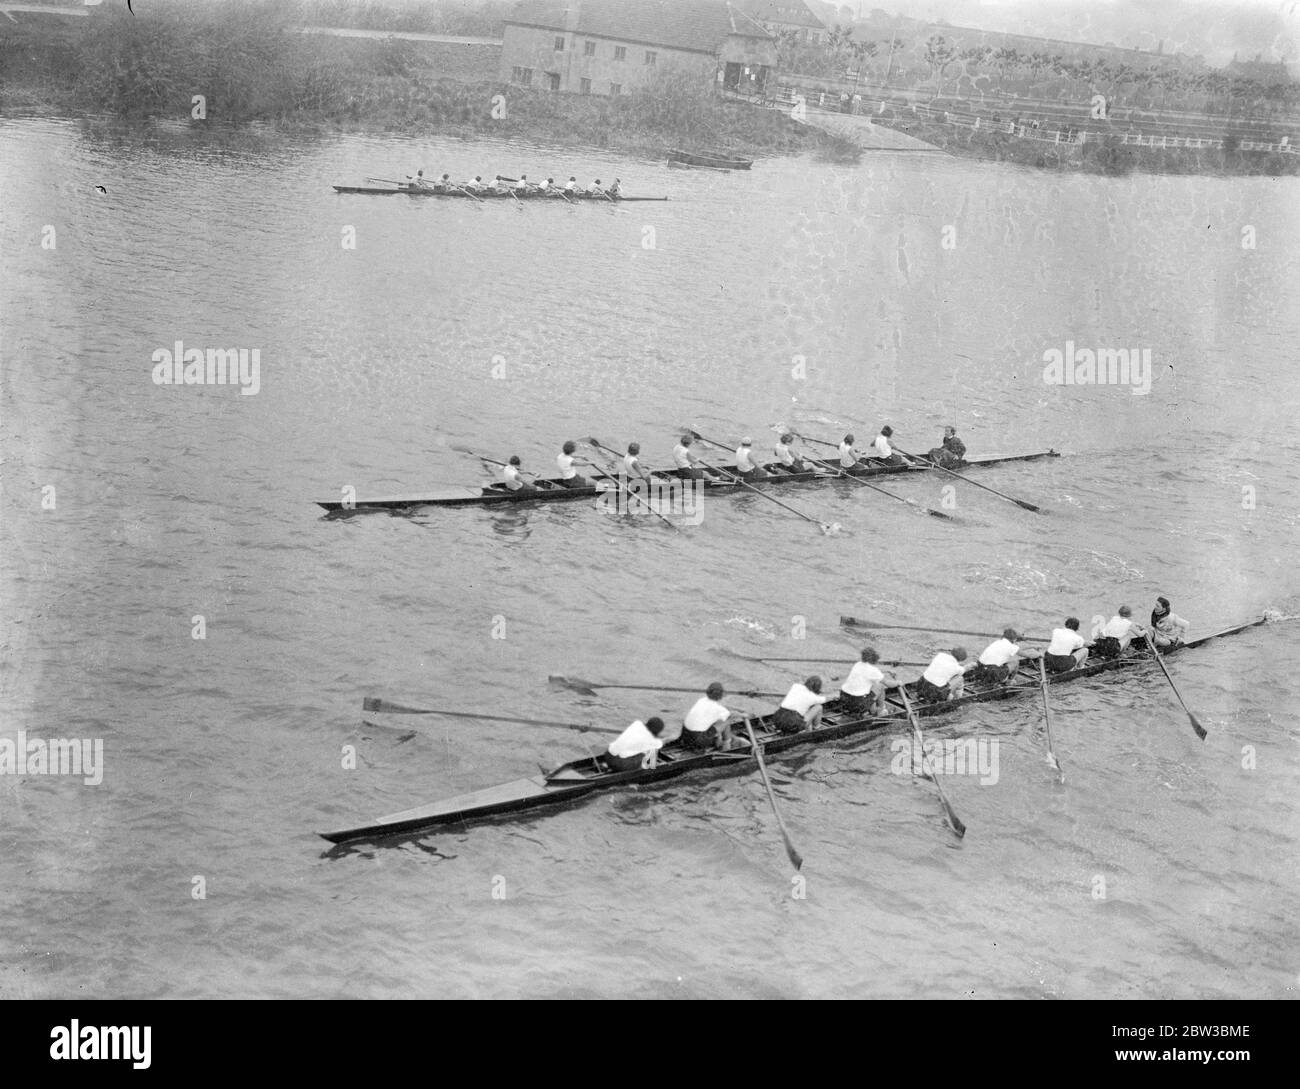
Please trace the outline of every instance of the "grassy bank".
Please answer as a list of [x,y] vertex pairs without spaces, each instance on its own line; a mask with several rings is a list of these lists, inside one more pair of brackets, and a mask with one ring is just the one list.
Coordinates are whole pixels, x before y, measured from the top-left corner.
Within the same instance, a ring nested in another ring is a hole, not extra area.
[[203,95],[207,121],[230,123],[258,121],[321,129],[375,129],[413,134],[487,135],[538,142],[594,146],[658,156],[668,147],[718,147],[750,157],[810,151],[833,161],[855,160],[860,152],[850,141],[799,126],[780,114],[725,102],[693,83],[666,73],[652,92],[609,98],[562,95],[513,87],[496,79],[497,55],[482,47],[433,46],[398,40],[340,38],[299,33],[299,5],[255,0],[209,0],[133,16],[115,8],[97,11],[84,28],[23,28],[0,36],[0,110],[108,114],[126,118],[191,118],[193,95]]

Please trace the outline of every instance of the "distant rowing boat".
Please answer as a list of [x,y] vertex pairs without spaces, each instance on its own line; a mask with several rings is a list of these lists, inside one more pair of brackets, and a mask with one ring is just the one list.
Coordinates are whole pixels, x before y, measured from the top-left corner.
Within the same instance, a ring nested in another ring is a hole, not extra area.
[[669,152],[668,161],[669,166],[683,166],[723,170],[749,170],[752,166],[753,161],[730,156],[709,153],[689,152],[678,149],[674,149]]
[[654,197],[558,192],[524,192],[520,191],[500,192],[493,190],[471,192],[463,189],[441,190],[430,188],[419,188],[333,185],[333,189],[338,193],[374,195],[402,195],[416,197],[430,197],[490,200],[495,199],[506,200],[517,199],[525,201],[553,201],[563,203],[590,201],[601,203],[662,202],[669,200],[666,196]]
[[[583,488],[568,488],[559,479],[539,479],[535,482],[539,490],[534,492],[510,491],[502,483],[480,488],[447,489],[437,493],[357,499],[348,504],[341,500],[317,501],[320,507],[332,512],[368,509],[400,509],[421,506],[492,506],[504,503],[562,501],[590,499],[615,490],[615,477],[604,476],[597,485]],[[817,466],[815,471],[774,474],[756,483],[767,485],[807,484],[835,479],[843,471],[836,463],[804,457],[805,463]],[[930,471],[929,464],[876,465],[861,461],[848,475],[863,478]],[[971,459],[958,464],[959,469],[978,468],[1016,462],[1026,462],[1059,457],[1055,450],[1029,454]],[[653,470],[651,480],[665,490],[692,483],[679,478],[673,470]],[[709,495],[749,490],[744,484],[714,478],[704,480]],[[730,475],[740,472],[734,464],[718,466]]]
[[[655,768],[620,772],[607,770],[596,756],[568,762],[548,774],[534,776],[374,819],[358,826],[318,834],[334,844],[414,833],[571,802],[605,789],[661,782],[694,772],[734,772],[755,770],[757,763],[751,751],[697,752],[667,746]],[[901,708],[883,716],[867,717],[838,709],[838,699],[826,703],[819,727],[794,734],[783,734],[771,724],[772,715],[763,716],[755,721],[755,735],[766,755],[908,724],[907,714]],[[951,713],[972,704],[994,701],[1039,692],[1039,683],[984,687],[944,703],[920,704],[915,691],[916,681],[905,686],[917,715],[932,716]],[[1112,660],[1090,662],[1081,668],[1047,677],[1049,684],[1055,685],[1123,669],[1154,660],[1144,648],[1132,656]],[[1165,657],[1266,623],[1262,617],[1165,650]]]

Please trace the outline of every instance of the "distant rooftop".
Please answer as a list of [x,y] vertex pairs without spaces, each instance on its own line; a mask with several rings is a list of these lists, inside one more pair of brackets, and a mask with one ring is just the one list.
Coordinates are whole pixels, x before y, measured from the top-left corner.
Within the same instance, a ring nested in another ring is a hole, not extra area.
[[811,29],[825,29],[825,25],[808,7],[802,0],[737,0],[737,6],[757,20],[765,22],[804,27]]
[[[737,6],[724,0],[568,0],[524,0],[506,19],[506,24],[525,25],[557,30],[571,29],[576,33],[611,39],[632,41],[696,52],[716,53],[730,35],[769,39],[773,36]],[[566,14],[576,17],[576,26],[566,23]]]

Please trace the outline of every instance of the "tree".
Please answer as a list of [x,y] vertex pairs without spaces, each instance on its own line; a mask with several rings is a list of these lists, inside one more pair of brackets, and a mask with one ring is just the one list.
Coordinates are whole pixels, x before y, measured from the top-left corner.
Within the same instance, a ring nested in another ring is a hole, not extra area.
[[926,59],[931,69],[931,74],[936,82],[936,94],[942,96],[942,81],[943,73],[956,57],[956,53],[952,45],[941,35],[933,35],[926,41]]

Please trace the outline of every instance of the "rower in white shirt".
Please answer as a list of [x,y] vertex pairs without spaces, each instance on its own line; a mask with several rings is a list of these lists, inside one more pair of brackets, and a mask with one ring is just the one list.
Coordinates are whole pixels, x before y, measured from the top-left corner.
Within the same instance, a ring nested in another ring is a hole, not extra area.
[[854,448],[855,436],[851,433],[847,433],[839,446],[839,465],[846,470],[851,469],[858,463],[858,453]]
[[689,434],[683,434],[672,452],[677,475],[684,479],[699,479],[705,476],[703,469],[699,467],[699,459],[690,448],[693,442],[693,436]]
[[1163,650],[1177,645],[1183,642],[1189,625],[1188,621],[1173,613],[1169,601],[1164,597],[1158,597],[1156,606],[1151,615],[1151,629],[1150,636],[1158,649]]
[[572,441],[566,441],[563,445],[561,454],[557,455],[556,460],[563,486],[570,488],[582,488],[591,486],[591,482],[579,475],[574,467],[576,444]]
[[603,195],[604,192],[601,181],[598,177],[585,190],[586,195],[594,197]]
[[462,188],[473,193],[480,193],[485,187],[482,177],[476,174],[473,179],[465,183]]
[[893,434],[893,428],[885,424],[873,442],[874,457],[890,464],[904,464],[904,460],[901,455],[895,453],[889,441]]
[[570,178],[564,187],[564,191],[571,196],[577,194],[579,186],[576,180],[576,176],[571,176]]
[[443,191],[452,190],[456,188],[450,177],[450,174],[445,172],[434,184],[434,188]]
[[976,664],[970,671],[971,679],[991,683],[1008,683],[1018,671],[1020,662],[1018,645],[1021,637],[1014,628],[1009,627],[1004,630],[1001,638],[990,644],[979,656]]
[[748,482],[752,482],[766,479],[769,475],[755,460],[753,456],[753,439],[747,435],[741,441],[735,453],[735,460],[737,469],[742,479]]
[[718,681],[709,685],[704,696],[697,700],[685,715],[680,735],[682,744],[687,748],[699,750],[728,749],[732,740],[730,727],[726,724],[732,713],[720,702],[725,694],[723,686]]
[[526,173],[521,173],[520,177],[513,187],[517,192],[526,194],[531,192],[535,187],[533,183],[529,182]]
[[865,647],[861,652],[861,660],[855,663],[841,686],[839,704],[844,709],[854,713],[878,715],[884,712],[886,687],[896,686],[896,681],[878,668],[879,656],[873,647]]
[[664,729],[664,723],[660,717],[652,717],[645,722],[635,721],[609,744],[604,761],[615,771],[629,771],[654,768],[657,764],[657,754],[664,744],[660,737]]
[[795,473],[799,473],[807,471],[802,459],[795,454],[792,446],[794,439],[793,434],[787,432],[781,435],[774,447],[774,453],[776,460],[776,466],[783,471]]
[[922,702],[940,702],[959,697],[963,694],[965,662],[968,653],[959,645],[950,651],[942,651],[936,654],[918,682],[916,691],[918,700]]
[[538,490],[534,485],[522,479],[521,458],[515,454],[508,459],[508,463],[503,470],[503,476],[506,487],[511,491],[530,492]]
[[430,185],[425,181],[423,169],[419,169],[416,176],[408,181],[408,188],[413,189],[426,189]]
[[1120,657],[1135,637],[1147,635],[1147,631],[1131,619],[1131,608],[1123,604],[1116,614],[1101,628],[1093,642],[1093,653],[1098,659],[1108,660]]
[[639,443],[633,442],[628,445],[627,450],[622,460],[623,470],[629,479],[650,479],[651,475],[641,464],[639,459],[640,449]]
[[1064,627],[1053,629],[1051,640],[1043,656],[1043,662],[1047,672],[1057,674],[1066,672],[1084,665],[1089,655],[1088,645],[1079,632],[1080,621],[1074,617],[1070,617],[1065,620]]
[[802,683],[797,682],[791,686],[772,719],[772,724],[783,733],[796,733],[816,727],[820,720],[823,706],[830,698],[822,695],[822,682],[819,676],[811,676]]

